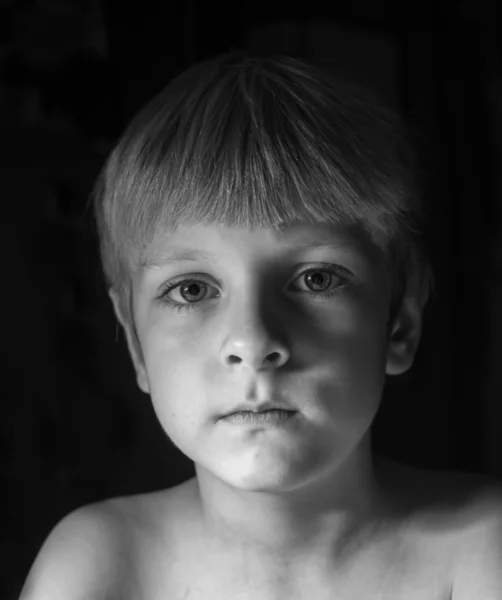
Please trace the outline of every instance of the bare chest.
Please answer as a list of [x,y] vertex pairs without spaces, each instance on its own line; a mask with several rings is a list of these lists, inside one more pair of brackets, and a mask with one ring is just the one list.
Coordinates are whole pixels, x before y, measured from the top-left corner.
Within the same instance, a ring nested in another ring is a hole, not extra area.
[[142,599],[149,600],[375,600],[451,600],[451,595],[455,558],[455,547],[444,542],[434,545],[434,540],[410,539],[397,543],[393,552],[388,546],[374,549],[363,557],[332,577],[326,578],[314,564],[298,567],[294,573],[280,572],[272,573],[258,564],[230,558],[223,563],[213,557],[204,557],[177,549],[167,564],[164,556],[143,552],[143,560],[135,562],[136,568],[129,573],[124,600]]

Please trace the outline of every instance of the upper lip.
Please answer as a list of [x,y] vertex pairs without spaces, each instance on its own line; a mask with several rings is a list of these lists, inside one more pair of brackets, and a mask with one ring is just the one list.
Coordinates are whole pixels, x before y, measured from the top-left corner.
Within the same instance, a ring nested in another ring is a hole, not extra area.
[[242,412],[247,411],[256,413],[271,410],[284,410],[293,411],[295,410],[285,403],[268,401],[257,404],[255,403],[242,403],[234,407],[222,416],[225,417],[238,412]]

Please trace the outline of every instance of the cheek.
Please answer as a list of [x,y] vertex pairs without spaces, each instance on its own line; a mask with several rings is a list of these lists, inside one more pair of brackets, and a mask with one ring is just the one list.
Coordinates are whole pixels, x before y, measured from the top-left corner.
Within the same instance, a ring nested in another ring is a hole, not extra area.
[[310,337],[310,342],[317,353],[318,358],[324,357],[323,362],[327,360],[340,363],[348,372],[365,364],[368,366],[375,365],[378,369],[383,367],[382,361],[386,345],[386,325],[384,308],[377,302],[372,303],[360,299],[345,305],[341,311],[331,315],[327,314],[313,336]]
[[173,384],[180,380],[177,374],[185,365],[189,365],[196,360],[197,353],[200,352],[200,346],[199,335],[188,335],[182,330],[159,318],[152,323],[144,333],[142,342],[144,350],[145,364],[149,377],[155,379],[163,379],[167,377],[173,380]]
[[191,344],[184,344],[170,336],[158,336],[149,337],[145,350],[145,364],[148,376],[151,400],[156,414],[166,432],[170,435],[181,428],[188,429],[196,425],[196,415],[200,413],[200,407],[204,404],[203,391],[205,387],[201,385],[198,375],[200,371],[199,363],[200,359]]
[[323,389],[318,395],[324,399],[328,411],[345,421],[345,417],[350,420],[364,418],[368,411],[372,412],[378,408],[385,380],[386,348],[385,324],[374,311],[347,311],[344,318],[330,324],[328,319],[322,337],[322,342],[317,348],[317,362],[323,370]]

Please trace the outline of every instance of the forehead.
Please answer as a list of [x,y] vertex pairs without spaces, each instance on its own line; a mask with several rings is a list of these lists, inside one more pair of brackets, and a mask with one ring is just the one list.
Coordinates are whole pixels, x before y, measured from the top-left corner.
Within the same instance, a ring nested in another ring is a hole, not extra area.
[[309,224],[297,223],[285,224],[275,228],[258,228],[254,229],[230,227],[219,225],[180,225],[175,229],[158,233],[142,256],[142,266],[147,267],[166,262],[175,257],[179,258],[182,254],[187,257],[211,258],[211,255],[240,250],[244,253],[257,253],[300,251],[326,247],[338,248],[352,251],[367,257],[375,258],[380,251],[361,227],[332,224]]

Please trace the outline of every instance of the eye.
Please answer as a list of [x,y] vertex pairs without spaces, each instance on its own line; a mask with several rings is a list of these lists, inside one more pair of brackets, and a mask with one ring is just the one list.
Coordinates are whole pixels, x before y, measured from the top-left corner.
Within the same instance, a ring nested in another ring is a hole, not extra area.
[[201,280],[190,279],[186,279],[166,291],[172,292],[175,291],[185,301],[194,303],[204,301],[208,287],[207,283]]
[[[166,287],[162,290],[158,299],[162,302],[168,304],[177,312],[184,312],[195,309],[197,305],[206,301],[207,290],[210,286],[210,284],[201,279],[196,279],[195,275],[191,277],[185,277],[167,282]],[[173,293],[179,297],[180,301],[169,296]]]
[[[318,297],[330,297],[339,292],[347,283],[349,278],[352,277],[352,273],[340,265],[332,264],[328,264],[325,266],[306,269],[297,277],[297,280],[304,281],[308,288],[313,293],[311,297],[314,299]],[[332,283],[338,283],[334,288],[330,289]]]
[[[198,278],[195,274],[189,277],[185,276],[167,282],[157,300],[168,305],[177,312],[185,312],[195,309],[200,305],[208,301],[207,290],[214,287],[204,280]],[[294,290],[295,293],[310,293],[313,300],[319,298],[324,299],[332,297],[347,285],[348,279],[354,275],[345,268],[335,264],[327,264],[322,267],[311,267],[298,274],[294,281],[303,280],[308,290]],[[332,288],[333,283],[337,284]]]

